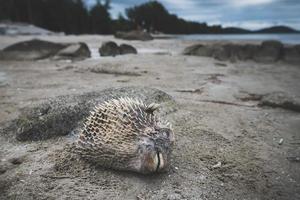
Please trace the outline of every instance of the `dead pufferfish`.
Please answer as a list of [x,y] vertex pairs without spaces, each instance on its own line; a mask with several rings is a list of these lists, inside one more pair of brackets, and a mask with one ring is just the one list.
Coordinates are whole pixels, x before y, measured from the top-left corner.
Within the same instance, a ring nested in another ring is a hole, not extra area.
[[173,131],[169,122],[161,120],[155,113],[160,105],[153,103],[147,105],[140,100],[126,97],[110,100],[96,106],[87,119],[76,143],[76,150],[83,158],[96,164],[105,167],[119,170],[132,171],[145,174],[160,172],[166,170],[170,164],[170,158],[175,139]]

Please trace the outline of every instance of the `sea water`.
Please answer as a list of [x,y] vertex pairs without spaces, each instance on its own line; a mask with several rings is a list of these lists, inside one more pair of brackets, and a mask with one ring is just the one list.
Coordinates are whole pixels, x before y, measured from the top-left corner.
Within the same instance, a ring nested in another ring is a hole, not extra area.
[[300,33],[295,33],[297,34],[292,33],[294,34],[199,34],[183,35],[179,35],[175,36],[179,39],[188,40],[195,40],[212,41],[210,40],[219,41],[224,40],[249,41],[254,40],[252,41],[272,40],[277,40],[283,42],[281,43],[294,44],[300,44]]

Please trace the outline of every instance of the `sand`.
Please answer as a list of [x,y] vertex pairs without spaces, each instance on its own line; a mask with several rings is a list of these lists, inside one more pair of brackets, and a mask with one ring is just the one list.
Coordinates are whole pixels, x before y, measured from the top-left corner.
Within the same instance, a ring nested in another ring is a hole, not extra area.
[[[0,199],[300,199],[300,119],[300,112],[280,108],[264,107],[258,106],[259,100],[252,98],[243,98],[253,94],[262,95],[274,92],[281,92],[288,96],[300,96],[300,67],[279,62],[271,64],[258,64],[252,61],[231,63],[218,61],[207,57],[184,56],[180,54],[184,48],[196,42],[171,39],[158,39],[146,42],[117,40],[110,36],[87,36],[37,36],[37,38],[58,42],[86,42],[92,50],[92,58],[77,62],[48,60],[20,62],[12,61],[0,61],[0,123],[2,127],[18,117],[21,109],[61,95],[72,95],[104,90],[111,87],[144,86],[160,89],[173,97],[178,105],[177,111],[169,114],[168,117],[173,124],[176,135],[176,144],[173,154],[171,169],[166,173],[147,176],[93,167],[77,160],[65,164],[64,146],[68,143],[69,137],[57,137],[47,140],[32,142],[20,142],[2,132],[0,136]],[[139,54],[100,58],[97,53],[97,49],[105,40],[115,40],[118,44],[125,43],[130,44],[137,48]],[[33,38],[33,36],[24,36],[8,37],[2,36],[0,40],[1,49],[13,43]],[[104,70],[112,73],[100,73]]]

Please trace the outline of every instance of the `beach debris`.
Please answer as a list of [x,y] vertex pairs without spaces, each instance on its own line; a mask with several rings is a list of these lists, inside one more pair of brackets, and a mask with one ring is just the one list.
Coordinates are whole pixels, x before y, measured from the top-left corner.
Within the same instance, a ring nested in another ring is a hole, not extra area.
[[13,158],[8,161],[14,165],[19,165],[23,163],[24,159],[22,157],[20,158]]
[[280,108],[297,112],[300,112],[300,97],[293,96],[289,96],[289,95],[283,92],[273,92],[263,95],[262,94],[262,98],[258,105],[261,106],[266,106],[274,108]]
[[126,71],[122,71],[114,69],[109,69],[102,67],[104,68],[98,67],[100,68],[94,67],[96,68],[92,68],[91,67],[90,72],[101,74],[110,74],[118,76],[141,76],[141,74],[136,72]]
[[281,138],[280,139],[278,142],[279,145],[282,145],[284,140],[285,139]]
[[226,63],[222,63],[218,62],[214,64],[217,66],[222,67],[227,67],[227,64]]
[[291,162],[300,162],[300,157],[296,156],[290,156],[286,158]]
[[212,169],[220,168],[222,165],[222,163],[220,161],[218,162],[214,165],[213,164]]
[[196,89],[181,89],[175,90],[176,92],[187,93],[191,93],[202,94],[203,92],[203,88],[198,89],[200,88]]

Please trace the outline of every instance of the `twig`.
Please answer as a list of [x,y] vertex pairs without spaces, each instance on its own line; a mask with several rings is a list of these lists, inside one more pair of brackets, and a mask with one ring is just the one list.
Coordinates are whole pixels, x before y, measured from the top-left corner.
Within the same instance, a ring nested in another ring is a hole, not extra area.
[[215,100],[197,100],[201,102],[215,103],[220,104],[231,105],[235,106],[248,107],[256,107],[256,105],[248,105],[236,103],[223,101]]
[[40,175],[41,177],[55,179],[59,179],[72,178],[70,179],[75,178],[77,177],[72,176],[58,176],[44,175]]

